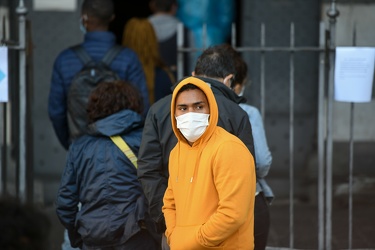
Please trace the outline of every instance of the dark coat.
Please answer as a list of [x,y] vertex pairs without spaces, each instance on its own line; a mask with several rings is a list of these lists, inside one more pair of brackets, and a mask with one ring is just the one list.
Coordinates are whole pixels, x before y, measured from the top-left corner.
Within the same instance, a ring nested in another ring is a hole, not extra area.
[[[90,135],[84,135],[73,142],[70,148],[56,201],[56,212],[62,224],[67,228],[71,242],[76,246],[80,246],[83,242],[89,246],[115,246],[123,243],[133,235],[140,231],[139,222],[148,219],[147,211],[148,207],[140,184],[137,178],[136,168],[125,155],[112,141],[108,136],[121,135],[135,154],[137,155],[141,140],[142,126],[142,116],[130,110],[124,110],[96,122],[90,125]],[[82,203],[79,211],[78,203]]]

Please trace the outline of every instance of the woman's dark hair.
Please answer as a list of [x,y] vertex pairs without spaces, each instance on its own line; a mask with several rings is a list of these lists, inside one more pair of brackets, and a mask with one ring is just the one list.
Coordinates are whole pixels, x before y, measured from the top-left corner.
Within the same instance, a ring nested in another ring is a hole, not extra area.
[[89,123],[91,123],[101,119],[125,109],[128,109],[136,112],[140,114],[143,112],[143,102],[142,97],[137,89],[131,84],[124,81],[121,80],[113,82],[103,82],[99,84],[92,92],[89,98],[87,109],[88,119]]

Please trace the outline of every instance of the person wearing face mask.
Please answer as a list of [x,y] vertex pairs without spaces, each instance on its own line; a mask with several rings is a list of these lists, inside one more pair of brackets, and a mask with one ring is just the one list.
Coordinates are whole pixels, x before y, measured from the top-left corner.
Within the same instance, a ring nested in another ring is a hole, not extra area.
[[[256,174],[257,176],[256,191],[254,214],[254,236],[255,250],[262,250],[266,249],[270,224],[270,215],[269,206],[274,198],[273,191],[266,181],[266,177],[270,169],[272,162],[272,155],[268,146],[267,140],[263,123],[262,117],[258,109],[254,106],[244,103],[240,103],[239,106],[248,114],[250,122],[252,126],[252,130],[255,149],[256,163]],[[227,48],[229,54],[230,52],[235,60],[236,75],[232,87],[233,91],[240,96],[242,96],[244,92],[247,75],[247,65],[240,55],[232,46],[228,45]]]
[[[62,146],[67,150],[68,149],[73,137],[68,125],[67,110],[67,98],[70,86],[73,78],[84,66],[79,58],[72,48],[76,46],[72,46],[62,51],[57,57],[54,63],[50,88],[48,104],[48,110],[49,116],[58,139]],[[114,34],[108,30],[110,22],[114,19],[114,6],[112,0],[84,0],[81,7],[81,17],[78,24],[84,35],[84,41],[80,45],[94,61],[100,61],[104,56],[116,43],[116,38]],[[131,82],[140,92],[143,98],[144,106],[144,116],[149,108],[149,100],[147,87],[145,77],[142,66],[136,54],[133,50],[124,47],[114,59],[108,67],[117,74],[121,80]]]
[[253,249],[255,184],[256,180],[254,159],[245,144],[238,138],[217,125],[219,117],[219,110],[213,93],[209,85],[198,78],[188,77],[180,82],[174,89],[171,104],[171,120],[173,131],[178,141],[170,153],[169,162],[169,174],[168,185],[163,200],[164,205],[162,209],[166,223],[166,237],[171,249],[204,249],[220,247],[220,249]]
[[[170,104],[172,99],[172,95],[168,95],[152,105],[146,117],[140,149],[138,155],[138,176],[150,206],[150,214],[157,227],[163,249],[168,249],[168,244],[166,244],[164,235],[165,227],[164,216],[162,212],[163,198],[167,185],[169,173],[168,168],[169,155],[171,150],[177,144],[177,139],[173,132],[170,116]],[[230,84],[235,73],[234,61],[230,53],[227,52],[224,45],[217,45],[207,48],[199,57],[194,70],[193,75],[210,85],[216,100],[219,110],[218,125],[230,133],[241,139],[255,159],[251,125],[247,115],[237,104],[246,102],[246,98],[237,96],[226,84]]]

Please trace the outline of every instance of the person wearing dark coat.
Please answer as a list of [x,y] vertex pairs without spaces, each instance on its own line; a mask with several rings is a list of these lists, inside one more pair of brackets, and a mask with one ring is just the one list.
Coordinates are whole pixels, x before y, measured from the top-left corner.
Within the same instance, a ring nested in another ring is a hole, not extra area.
[[148,211],[148,204],[143,192],[141,185],[138,180],[136,167],[112,140],[110,136],[119,135],[129,146],[136,156],[140,146],[143,125],[142,112],[143,108],[142,99],[138,91],[129,83],[122,81],[101,83],[96,87],[90,96],[87,109],[89,122],[89,134],[84,135],[73,141],[69,149],[66,165],[62,177],[56,200],[56,210],[58,218],[67,230],[72,247],[79,247],[85,249],[156,249],[151,227],[151,223]]
[[[165,220],[162,212],[163,198],[168,182],[169,173],[168,169],[169,155],[172,149],[177,144],[177,139],[174,134],[172,128],[170,114],[170,104],[172,99],[172,95],[168,95],[151,106],[146,117],[144,130],[142,136],[142,141],[138,157],[138,176],[150,206],[150,214],[156,225],[159,235],[159,240],[163,245],[163,249],[167,249],[162,236],[165,231]],[[235,70],[233,58],[227,53],[225,47],[218,45],[209,48],[204,51],[198,60],[195,69],[194,76],[206,82],[211,87],[218,105],[219,113],[218,125],[227,131],[241,139],[255,158],[251,124],[247,115],[238,104],[246,102],[246,99],[235,94],[235,92],[229,88],[230,84],[233,80]]]

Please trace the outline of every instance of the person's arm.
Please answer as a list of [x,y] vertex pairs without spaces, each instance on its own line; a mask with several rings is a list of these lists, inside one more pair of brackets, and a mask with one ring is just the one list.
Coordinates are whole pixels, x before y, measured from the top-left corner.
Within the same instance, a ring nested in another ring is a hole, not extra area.
[[272,156],[268,146],[262,118],[260,112],[254,106],[249,114],[250,122],[252,126],[252,132],[254,143],[256,159],[257,159],[256,166],[257,177],[264,178],[268,173],[272,163]]
[[58,217],[60,221],[68,231],[70,241],[72,246],[76,247],[80,247],[82,244],[82,239],[75,226],[76,216],[79,210],[78,206],[79,202],[78,190],[78,186],[76,182],[77,177],[76,172],[74,166],[74,160],[73,151],[69,151],[65,168],[62,177],[55,204],[56,206],[56,212]]
[[170,182],[168,179],[168,186],[164,196],[163,203],[164,203],[163,210],[164,215],[165,219],[166,227],[165,236],[166,234],[168,245],[170,242],[170,237],[176,225],[176,211],[174,198],[173,191],[169,182]]
[[[212,215],[207,222],[200,227],[197,238],[200,240],[200,244],[213,247],[218,245],[236,232],[245,222],[250,214],[254,214],[255,186],[256,179],[255,174],[255,168],[253,159],[244,145],[237,143],[224,143],[216,153],[216,158],[211,162],[215,162],[213,168],[214,182],[219,198],[218,208]],[[248,166],[246,167],[237,167],[239,166]]]
[[[138,178],[142,185],[145,195],[148,200],[150,208],[150,214],[152,218],[157,224],[159,233],[164,232],[165,226],[164,217],[162,211],[164,193],[167,187],[168,177],[165,173],[167,170],[167,166],[164,166],[163,160],[163,147],[167,147],[162,145],[159,133],[160,128],[158,127],[156,115],[154,111],[158,111],[158,108],[154,105],[150,109],[147,115],[143,132],[141,144],[138,154]],[[170,131],[165,133],[174,133]],[[168,163],[167,159],[164,160]]]
[[54,65],[49,95],[48,106],[48,110],[49,116],[58,139],[62,146],[67,150],[68,150],[70,142],[69,137],[69,131],[67,119],[67,95],[66,91],[64,87],[63,79],[59,70],[58,62],[56,61]]

